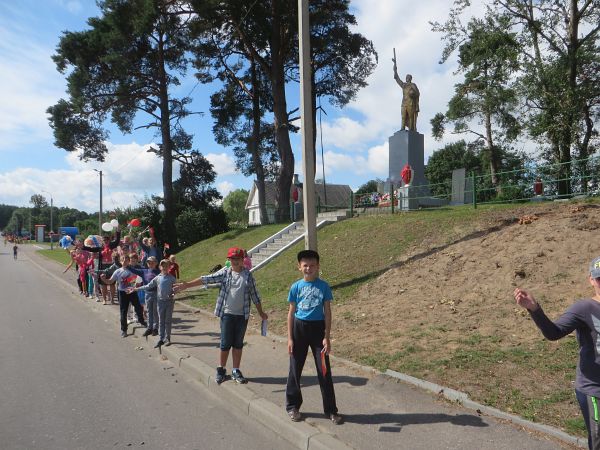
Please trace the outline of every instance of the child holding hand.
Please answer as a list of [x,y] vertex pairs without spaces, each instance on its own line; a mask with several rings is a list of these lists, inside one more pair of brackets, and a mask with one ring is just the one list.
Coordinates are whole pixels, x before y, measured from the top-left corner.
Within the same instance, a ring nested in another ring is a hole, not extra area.
[[160,269],[160,274],[153,278],[148,284],[138,287],[134,287],[127,290],[131,293],[141,290],[149,292],[156,289],[157,305],[158,305],[159,339],[154,348],[159,348],[163,345],[167,346],[171,345],[171,329],[172,317],[174,306],[174,292],[173,288],[176,281],[175,277],[169,274],[170,261],[166,259],[162,259],[159,265]]

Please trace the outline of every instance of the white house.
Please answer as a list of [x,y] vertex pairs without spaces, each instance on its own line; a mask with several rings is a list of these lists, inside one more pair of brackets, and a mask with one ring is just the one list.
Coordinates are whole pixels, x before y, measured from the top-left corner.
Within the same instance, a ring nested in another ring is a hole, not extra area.
[[[315,184],[316,202],[321,205],[336,209],[349,208],[350,200],[352,190],[349,185],[326,184]],[[248,212],[249,226],[261,225],[260,214],[258,200],[258,192],[255,180],[251,188],[246,205]],[[265,181],[265,190],[266,206],[269,223],[275,223],[276,197],[277,190],[275,182]],[[299,213],[299,221],[302,216],[303,207],[302,204],[302,183],[298,183],[298,176],[294,174],[294,181],[291,187],[290,193],[290,197],[293,201],[296,192],[298,203],[295,207]]]

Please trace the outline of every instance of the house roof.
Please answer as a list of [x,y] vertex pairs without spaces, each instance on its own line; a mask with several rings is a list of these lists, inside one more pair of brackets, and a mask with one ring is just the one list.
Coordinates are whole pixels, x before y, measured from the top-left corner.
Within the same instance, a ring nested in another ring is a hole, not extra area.
[[[334,184],[330,184],[315,184],[315,195],[319,198],[322,205],[338,207],[346,207],[349,205],[350,197],[352,191],[349,185]],[[267,181],[265,184],[265,194],[267,206],[276,206],[276,196],[277,192],[276,183]],[[255,194],[257,196],[256,180],[253,184],[245,207],[248,209]],[[302,200],[301,194],[302,184],[300,184],[300,195],[299,199]],[[291,191],[296,187],[292,184]],[[326,193],[327,200],[325,203],[325,191]]]

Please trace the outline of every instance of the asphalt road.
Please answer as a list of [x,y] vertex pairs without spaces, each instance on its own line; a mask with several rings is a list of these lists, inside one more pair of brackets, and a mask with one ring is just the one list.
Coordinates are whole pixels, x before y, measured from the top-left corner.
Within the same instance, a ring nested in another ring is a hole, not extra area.
[[28,250],[20,253],[18,261],[13,261],[12,250],[9,246],[0,248],[0,445],[2,449],[103,449],[108,448],[175,449],[289,449],[294,447],[249,418],[238,413],[200,386],[186,379],[167,361],[163,361],[147,342],[131,336],[122,340],[116,318],[102,309],[117,306],[97,306],[72,295],[34,266],[27,257]]

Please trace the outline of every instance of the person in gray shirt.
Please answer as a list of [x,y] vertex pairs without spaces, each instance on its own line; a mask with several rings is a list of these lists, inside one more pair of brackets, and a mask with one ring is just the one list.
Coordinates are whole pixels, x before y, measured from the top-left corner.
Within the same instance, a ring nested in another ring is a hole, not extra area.
[[519,288],[515,289],[514,296],[517,304],[528,310],[531,317],[546,339],[557,340],[575,331],[579,345],[579,359],[576,372],[575,389],[576,396],[588,431],[588,447],[592,450],[600,450],[600,413],[598,404],[600,397],[600,257],[596,257],[591,263],[589,269],[589,281],[595,291],[592,297],[578,300],[573,304],[555,321],[550,320],[546,315],[531,293]]
[[174,292],[173,287],[176,282],[176,278],[168,273],[170,262],[168,259],[162,259],[159,265],[161,273],[151,280],[148,284],[138,287],[132,288],[131,292],[140,290],[149,291],[156,290],[159,328],[159,339],[154,348],[158,348],[163,345],[167,346],[171,345],[170,337],[171,331],[172,317],[174,306]]

